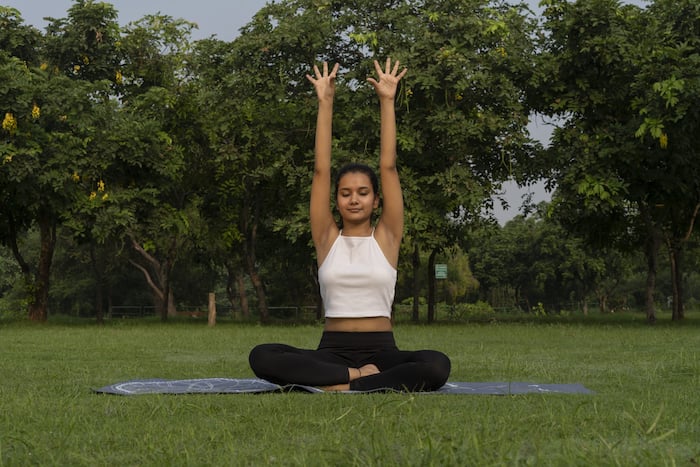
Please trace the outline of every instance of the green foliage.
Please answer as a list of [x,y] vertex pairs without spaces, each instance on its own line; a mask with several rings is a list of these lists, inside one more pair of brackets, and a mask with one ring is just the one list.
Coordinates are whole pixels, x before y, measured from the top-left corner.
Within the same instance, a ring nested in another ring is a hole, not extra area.
[[20,12],[17,9],[0,6],[0,21],[3,25],[0,29],[0,54],[9,57],[16,57],[28,63],[36,64],[37,58],[37,47],[40,42],[41,36],[40,32],[33,27],[23,24],[23,19]]
[[630,299],[625,284],[633,278],[628,268],[631,258],[614,249],[602,247],[593,248],[584,239],[569,232],[553,219],[543,216],[546,206],[540,206],[539,212],[527,218],[519,216],[509,222],[502,228],[485,229],[474,234],[469,254],[475,279],[480,283],[479,296],[486,301],[510,287],[511,304],[503,303],[506,307],[520,309],[527,312],[533,309],[545,309],[550,312],[560,312],[564,309],[580,310],[590,300],[597,300],[603,313],[607,311],[606,303],[624,303]]
[[475,292],[479,288],[479,283],[473,276],[470,268],[468,255],[458,247],[454,247],[449,249],[446,253],[449,259],[447,264],[448,272],[448,277],[445,281],[444,287],[447,293],[447,301],[452,304],[462,300],[467,296]]
[[[142,266],[161,293],[172,286],[179,303],[197,302],[205,287],[227,291],[231,301],[239,298],[232,285],[238,277],[258,294],[251,303],[317,304],[315,263],[307,222],[316,105],[306,75],[314,62],[340,62],[333,147],[336,166],[355,160],[375,165],[379,148],[378,102],[365,77],[373,72],[372,59],[396,58],[409,68],[397,98],[399,164],[406,206],[406,226],[397,299],[426,296],[430,255],[446,256],[451,276],[444,285],[450,304],[477,298],[529,310],[539,302],[549,312],[595,297],[600,304],[630,302],[641,294],[640,257],[625,254],[658,237],[676,253],[693,248],[693,228],[700,204],[700,175],[697,171],[698,59],[697,1],[654,0],[645,10],[609,0],[578,1],[546,0],[541,25],[525,6],[485,0],[349,1],[286,0],[267,4],[230,44],[213,38],[191,42],[193,23],[161,14],[149,15],[120,29],[115,8],[107,3],[77,0],[64,18],[52,19],[45,35],[24,23],[19,11],[0,6],[0,135],[0,243],[13,252],[25,285],[1,289],[31,304],[48,284],[37,272],[55,260],[53,303],[60,309],[82,308],[100,293],[120,302],[149,294],[145,283],[135,286],[133,261]],[[545,173],[557,190],[551,205],[500,229],[487,219],[494,195],[506,179],[529,183]],[[560,120],[547,151],[529,137],[526,126],[534,110]],[[660,293],[673,288],[659,277]],[[37,233],[39,243],[24,241]]]
[[75,79],[88,81],[113,80],[122,58],[118,52],[119,28],[117,21],[117,12],[113,5],[105,2],[95,2],[91,0],[75,0],[68,12],[68,17],[59,19],[51,18],[45,37],[45,59],[50,68],[55,68],[61,74]]
[[481,322],[488,321],[496,318],[496,314],[494,309],[489,303],[482,301],[478,301],[475,303],[459,303],[451,305],[446,309],[444,314],[439,311],[440,315],[446,316],[448,320],[453,320],[459,322],[468,322],[472,321]]
[[[85,134],[75,133],[72,166],[59,165],[73,192],[54,217],[72,230],[78,241],[110,249],[128,234],[164,265],[194,248],[233,264],[255,264],[280,247],[258,249],[255,242],[294,242],[310,255],[307,212],[314,107],[304,75],[318,59],[337,60],[345,66],[338,99],[337,164],[356,159],[374,162],[378,148],[378,117],[372,92],[363,79],[372,70],[371,60],[391,54],[410,65],[413,78],[401,91],[399,137],[409,213],[408,238],[429,250],[451,244],[466,221],[488,199],[493,178],[504,176],[503,166],[479,149],[460,156],[459,148],[469,143],[491,150],[490,137],[501,143],[500,157],[512,159],[519,150],[527,111],[518,95],[527,74],[527,32],[517,11],[506,7],[486,8],[483,3],[445,5],[396,1],[391,9],[364,1],[341,5],[292,0],[266,6],[231,45],[208,39],[191,47],[188,38],[193,24],[163,15],[150,15],[119,30],[112,5],[77,1],[64,19],[52,19],[43,52],[46,57],[43,73],[94,97],[101,96],[100,107],[74,104],[76,126]],[[458,21],[453,8],[479,11],[476,20]],[[437,69],[424,52],[437,43],[442,49]],[[430,18],[430,33],[426,37],[423,16]],[[305,273],[298,281],[313,284]],[[502,85],[490,86],[498,75]],[[23,106],[31,105],[31,96],[26,96]],[[83,151],[84,157],[75,158],[76,150]],[[521,116],[513,127],[514,112]],[[20,61],[14,73],[23,73]],[[435,78],[446,80],[436,87]]]
[[9,250],[5,249],[0,249],[0,316],[5,317],[17,317],[23,314],[26,309],[26,302],[24,297],[26,292],[24,289],[25,283],[16,260],[11,255]]
[[[546,2],[542,62],[543,68],[553,81],[541,87],[542,109],[549,114],[561,116],[566,121],[556,132],[549,152],[556,189],[553,211],[560,221],[599,245],[610,244],[633,246],[646,252],[650,265],[654,262],[660,239],[670,246],[673,256],[680,255],[691,233],[698,212],[700,189],[697,165],[688,162],[698,154],[692,128],[697,128],[699,114],[695,103],[698,93],[698,61],[697,46],[700,42],[697,26],[686,18],[697,18],[698,6],[694,1],[672,2],[657,0],[644,10],[603,0],[585,2],[550,1]],[[681,290],[679,260],[673,260],[674,290]],[[676,291],[678,318],[682,317],[682,299]],[[650,266],[650,279],[656,273]]]

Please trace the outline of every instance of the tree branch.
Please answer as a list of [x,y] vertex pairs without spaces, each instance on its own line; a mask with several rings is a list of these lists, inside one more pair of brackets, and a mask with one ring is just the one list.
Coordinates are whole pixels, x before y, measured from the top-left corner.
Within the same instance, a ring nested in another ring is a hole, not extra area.
[[153,281],[150,274],[147,269],[135,261],[130,259],[129,262],[137,268],[142,271],[148,284],[151,288],[158,296],[161,300],[165,301],[165,297],[163,292]]
[[700,210],[700,203],[698,203],[695,207],[693,214],[691,218],[690,223],[688,230],[686,234],[682,239],[682,243],[683,242],[687,241],[690,237],[693,231],[694,227],[694,223]]
[[147,252],[134,237],[130,236],[134,250],[136,251],[155,268],[156,271],[159,271],[161,266],[158,260]]

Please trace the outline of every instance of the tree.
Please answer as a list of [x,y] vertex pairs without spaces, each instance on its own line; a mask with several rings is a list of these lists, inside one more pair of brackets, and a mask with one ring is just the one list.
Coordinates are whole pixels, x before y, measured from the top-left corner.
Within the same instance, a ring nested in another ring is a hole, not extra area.
[[[120,84],[118,88],[120,99],[130,117],[137,122],[136,129],[147,128],[152,132],[151,138],[137,139],[137,143],[151,141],[149,151],[141,151],[143,155],[153,154],[159,163],[150,165],[156,172],[128,173],[129,178],[119,180],[131,192],[131,208],[140,220],[126,232],[134,255],[128,261],[142,272],[146,282],[152,291],[159,315],[163,321],[176,310],[171,278],[177,260],[197,244],[204,235],[204,225],[199,211],[202,204],[201,191],[209,183],[202,168],[207,155],[207,140],[201,129],[198,104],[187,65],[191,52],[189,36],[194,24],[164,15],[149,15],[125,28],[121,44],[124,61],[119,70]],[[134,190],[133,181],[138,179],[140,188]],[[138,148],[129,154],[134,158],[138,153]],[[150,190],[141,190],[145,185]]]
[[[91,161],[92,142],[99,139],[105,122],[100,119],[104,108],[110,105],[106,96],[106,83],[88,81],[63,75],[57,64],[49,59],[42,61],[44,43],[39,41],[33,55],[23,49],[24,60],[3,53],[1,71],[4,90],[1,105],[6,111],[2,126],[4,140],[0,150],[2,165],[0,169],[0,192],[3,199],[0,216],[5,227],[3,241],[9,244],[22,270],[33,297],[29,305],[29,315],[32,320],[45,321],[47,314],[50,270],[56,241],[56,228],[62,217],[80,194],[75,175]],[[28,264],[21,251],[18,240],[21,233],[34,224],[40,233],[40,253],[36,266]],[[20,35],[27,30],[18,25]]]
[[[493,226],[475,231],[471,240],[472,245],[468,252],[475,280],[479,281],[481,298],[492,303],[494,297],[499,296],[499,303],[493,303],[494,306],[514,306],[529,312],[538,302],[548,302],[543,285],[548,282],[555,280],[555,273],[550,266],[553,262],[548,255],[542,255],[539,248],[544,233],[545,223],[542,218],[517,216],[503,227]],[[512,290],[512,297],[510,303],[501,296],[504,290]],[[550,298],[555,300],[558,295]]]
[[[569,307],[588,313],[588,301],[594,297],[598,300],[601,312],[607,312],[607,303],[618,297],[616,290],[630,275],[623,273],[627,264],[625,256],[612,248],[591,248],[584,237],[578,236],[569,231],[554,218],[547,215],[548,207],[546,203],[541,203],[533,214],[527,217],[518,216],[503,226],[477,232],[472,241],[473,245],[469,252],[473,265],[474,276],[479,281],[481,297],[496,307],[517,305],[528,312],[540,304],[548,311],[558,312]],[[503,290],[513,290],[513,296],[510,304],[503,297]],[[497,297],[501,303],[492,303]]]
[[[2,147],[1,191],[4,201],[0,217],[7,226],[3,240],[11,246],[35,296],[29,310],[32,319],[46,320],[50,268],[59,224],[68,226],[78,243],[88,245],[96,282],[98,318],[101,314],[107,271],[116,266],[113,253],[127,234],[139,257],[149,262],[138,266],[147,273],[150,265],[157,264],[155,281],[147,275],[165,310],[172,308],[168,278],[181,247],[190,244],[199,224],[197,195],[190,196],[191,186],[179,182],[185,170],[195,174],[199,154],[196,127],[188,123],[192,102],[185,91],[186,76],[182,72],[190,24],[158,16],[149,17],[141,24],[136,24],[126,37],[121,37],[114,8],[110,4],[76,1],[64,19],[52,19],[45,36],[37,39],[32,62],[3,55],[4,106],[7,110],[2,128],[8,140]],[[18,242],[19,234],[36,224],[42,242],[34,279],[31,266],[22,256]],[[26,30],[18,25],[16,37],[5,34],[5,43],[11,45],[28,36]],[[191,158],[184,162],[182,147],[188,147]],[[186,181],[202,184],[194,175]],[[13,49],[27,55],[29,49]],[[156,257],[164,252],[164,261]]]
[[682,268],[683,251],[694,230],[700,208],[700,170],[696,162],[699,148],[695,134],[700,123],[700,112],[697,107],[700,97],[700,58],[697,51],[700,46],[700,28],[696,20],[700,14],[700,5],[692,1],[678,1],[656,0],[646,11],[648,35],[654,37],[655,41],[645,41],[639,73],[633,86],[636,96],[632,106],[644,118],[636,134],[649,149],[651,159],[657,171],[655,196],[647,202],[654,205],[650,214],[662,235],[670,257],[673,292],[673,320],[684,319]]
[[15,57],[29,63],[36,63],[38,48],[42,40],[41,33],[35,28],[31,26],[23,24],[23,19],[20,12],[16,9],[0,6],[0,20],[2,24],[0,31],[0,53],[7,57]]
[[470,268],[468,255],[458,247],[456,246],[446,250],[446,255],[449,258],[447,263],[448,271],[448,276],[444,284],[446,295],[446,299],[450,304],[454,304],[463,299],[470,293],[478,289],[478,281],[474,278]]
[[[544,104],[550,113],[565,117],[565,125],[556,131],[551,153],[555,157],[551,165],[560,167],[555,174],[557,189],[554,209],[572,227],[586,232],[592,240],[637,246],[645,250],[648,264],[646,294],[647,320],[655,322],[654,298],[659,248],[665,242],[672,258],[671,272],[674,279],[674,319],[682,319],[680,253],[691,233],[699,204],[697,164],[691,162],[698,144],[686,135],[697,126],[697,114],[692,103],[697,97],[697,85],[685,85],[697,81],[697,32],[694,23],[685,20],[698,12],[694,2],[656,2],[645,11],[608,0],[569,3],[553,0],[545,3],[547,37],[542,70],[555,80],[543,88]],[[674,145],[669,147],[669,130],[674,136]]]
[[[293,241],[309,261],[298,268],[310,284],[306,274],[313,259],[308,230],[302,219],[307,219],[308,186],[304,184],[310,180],[309,150],[313,147],[307,121],[311,115],[310,95],[302,79],[315,55],[323,50],[321,30],[328,23],[316,22],[315,9],[300,9],[299,1],[266,5],[243,31],[242,35],[230,45],[215,40],[203,41],[198,44],[201,61],[198,65],[202,102],[214,110],[205,124],[210,139],[213,156],[213,177],[207,210],[212,220],[212,233],[221,240],[210,243],[231,274],[243,267],[254,288],[261,320],[268,321],[267,299],[261,265],[269,261],[271,267],[280,268],[280,260],[277,255],[282,248],[276,243]],[[242,283],[241,277],[228,281]],[[269,248],[259,247],[263,240]]]

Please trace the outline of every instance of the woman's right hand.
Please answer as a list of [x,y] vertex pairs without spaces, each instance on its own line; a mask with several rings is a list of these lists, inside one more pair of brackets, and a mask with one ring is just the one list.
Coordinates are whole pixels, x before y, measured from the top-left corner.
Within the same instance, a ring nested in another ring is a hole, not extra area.
[[314,85],[319,101],[323,101],[327,100],[332,101],[335,93],[335,80],[337,76],[337,72],[339,68],[339,64],[336,63],[331,71],[329,71],[327,62],[323,62],[323,71],[321,71],[316,64],[313,68],[315,76],[306,75],[307,79]]

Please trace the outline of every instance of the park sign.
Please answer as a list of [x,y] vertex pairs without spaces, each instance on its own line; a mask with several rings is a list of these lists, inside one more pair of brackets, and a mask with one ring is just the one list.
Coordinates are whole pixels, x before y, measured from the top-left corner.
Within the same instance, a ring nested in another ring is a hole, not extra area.
[[436,264],[435,267],[435,279],[447,279],[447,264]]

